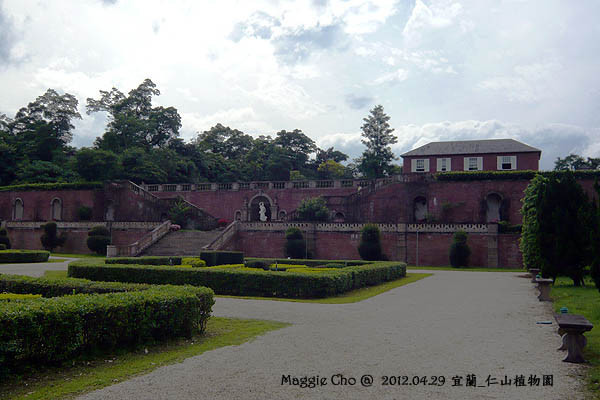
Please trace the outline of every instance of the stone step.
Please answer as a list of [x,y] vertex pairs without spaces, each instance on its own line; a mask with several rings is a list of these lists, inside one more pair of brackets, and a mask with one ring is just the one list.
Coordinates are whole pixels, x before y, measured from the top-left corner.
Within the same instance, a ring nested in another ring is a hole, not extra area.
[[143,252],[143,255],[166,256],[198,256],[204,246],[210,243],[222,232],[221,230],[205,231],[189,231],[178,231],[170,232],[157,242]]

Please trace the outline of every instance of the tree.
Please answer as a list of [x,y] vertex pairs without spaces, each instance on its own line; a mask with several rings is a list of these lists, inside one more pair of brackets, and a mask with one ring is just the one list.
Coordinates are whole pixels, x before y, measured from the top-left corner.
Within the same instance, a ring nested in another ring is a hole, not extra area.
[[547,177],[536,176],[530,183],[526,190],[522,208],[523,220],[523,227],[521,239],[521,247],[525,264],[529,268],[541,268],[542,276],[554,279],[560,275],[569,276],[573,281],[575,286],[583,285],[583,268],[591,262],[590,241],[593,223],[593,211],[590,201],[580,185],[576,181],[572,173],[568,171],[560,173],[555,173]]
[[127,96],[114,87],[111,91],[100,91],[100,99],[87,98],[87,114],[98,112],[107,112],[109,116],[109,121],[107,129],[102,138],[97,138],[95,143],[97,147],[118,153],[128,148],[139,147],[147,149],[167,146],[170,141],[178,137],[181,124],[181,118],[177,110],[173,107],[152,107],[152,97],[160,95],[160,92],[149,78],[136,88],[130,91]]
[[456,231],[453,236],[453,241],[450,247],[449,257],[450,263],[455,268],[468,266],[470,257],[471,251],[467,243],[468,236],[466,232],[462,231]]
[[119,175],[118,166],[118,158],[113,152],[105,150],[88,148],[83,148],[76,153],[76,169],[81,177],[88,181],[104,181],[114,179]]
[[286,239],[284,251],[286,256],[291,258],[298,259],[302,259],[307,258],[306,242],[300,229],[293,227],[291,227],[286,230],[285,235]]
[[298,219],[302,221],[327,221],[329,218],[329,210],[327,207],[325,199],[321,197],[316,197],[312,198],[307,198],[303,199],[297,209]]
[[592,217],[590,241],[591,257],[591,274],[596,286],[600,292],[600,185],[597,179],[594,186],[596,193],[596,198],[592,202]]
[[344,177],[348,174],[345,167],[339,163],[333,160],[327,160],[319,165],[318,169],[319,177],[322,179],[339,179]]
[[183,227],[185,227],[187,220],[188,215],[191,209],[182,199],[178,199],[170,209],[169,212],[169,219],[174,223]]
[[88,237],[86,243],[89,249],[95,252],[100,255],[106,255],[107,246],[110,244],[111,240],[110,231],[106,227],[102,226],[94,226],[88,233]]
[[389,175],[392,168],[391,161],[396,159],[392,151],[390,145],[397,143],[397,138],[391,133],[395,130],[388,123],[390,117],[384,113],[383,106],[379,105],[370,111],[370,115],[362,120],[366,121],[361,128],[363,139],[361,141],[367,148],[363,153],[362,157],[358,160],[359,168],[364,176],[371,178],[377,178]]
[[54,222],[49,222],[42,226],[44,233],[40,239],[43,246],[46,250],[52,252],[56,247],[60,247],[64,244],[66,240],[66,236],[64,232],[58,237],[57,230],[57,224]]
[[11,244],[10,240],[8,236],[7,230],[4,228],[0,228],[0,245],[4,245],[6,249],[11,249]]
[[358,251],[362,259],[372,261],[380,260],[383,258],[381,244],[381,235],[379,229],[377,225],[371,224],[366,224],[363,228],[361,232],[361,237],[360,242],[358,247]]
[[588,157],[587,160],[580,156],[575,154],[571,154],[563,158],[558,157],[555,162],[554,171],[569,171],[585,169],[599,169],[600,165],[600,158],[592,158]]

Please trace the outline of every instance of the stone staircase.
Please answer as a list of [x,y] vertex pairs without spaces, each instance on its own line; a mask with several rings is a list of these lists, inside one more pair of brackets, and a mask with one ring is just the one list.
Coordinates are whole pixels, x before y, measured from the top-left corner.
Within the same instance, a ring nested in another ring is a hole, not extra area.
[[219,230],[205,231],[189,230],[172,231],[166,235],[161,239],[144,251],[141,255],[164,256],[199,256],[203,246],[210,244],[223,231]]

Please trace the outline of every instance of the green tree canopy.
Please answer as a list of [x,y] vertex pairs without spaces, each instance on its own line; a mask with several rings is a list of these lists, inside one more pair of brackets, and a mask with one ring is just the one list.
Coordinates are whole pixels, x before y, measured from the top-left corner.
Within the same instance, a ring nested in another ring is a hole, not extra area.
[[358,160],[359,168],[363,175],[369,178],[377,178],[389,175],[393,168],[391,164],[392,160],[396,159],[391,149],[391,145],[397,143],[397,138],[391,133],[395,130],[389,126],[388,122],[390,118],[384,111],[383,106],[379,105],[370,111],[370,115],[362,120],[365,122],[361,128],[363,138],[361,141],[367,148],[363,153],[362,157]]

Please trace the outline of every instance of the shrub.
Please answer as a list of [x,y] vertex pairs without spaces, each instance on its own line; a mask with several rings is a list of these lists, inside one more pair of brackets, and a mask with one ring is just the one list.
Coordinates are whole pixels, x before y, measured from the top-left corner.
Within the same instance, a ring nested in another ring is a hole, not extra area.
[[92,216],[92,209],[86,206],[82,206],[78,208],[78,217],[80,221],[87,221],[91,220]]
[[2,250],[6,250],[7,248],[5,244],[0,243],[0,251]]
[[501,233],[521,233],[522,229],[522,225],[520,224],[511,225],[508,221],[499,221],[498,224],[498,232]]
[[382,257],[382,252],[380,240],[380,233],[379,229],[376,225],[372,224],[366,224],[363,228],[361,233],[361,237],[358,249],[358,251],[362,259],[367,260],[380,260]]
[[95,252],[100,255],[106,255],[107,246],[111,243],[110,231],[106,227],[102,226],[95,226],[88,232],[87,245],[90,250]]
[[406,267],[404,263],[379,263],[314,273],[291,269],[286,272],[265,271],[258,269],[241,268],[241,265],[233,265],[229,268],[221,267],[190,269],[166,266],[149,266],[109,265],[94,264],[87,261],[76,261],[69,265],[69,276],[101,281],[116,281],[138,283],[165,283],[179,285],[190,284],[196,286],[206,286],[212,288],[217,294],[234,295],[297,298],[326,297],[346,292],[353,289],[397,279],[405,275]]
[[312,198],[307,198],[302,200],[297,210],[298,219],[302,221],[327,221],[329,218],[329,210],[327,207],[325,199],[321,197],[316,197]]
[[181,226],[185,226],[187,222],[188,215],[192,210],[190,206],[186,202],[179,198],[176,203],[175,202],[169,211],[169,219],[174,223]]
[[24,294],[4,293],[0,293],[0,301],[7,301],[24,300],[28,300],[32,299],[41,298],[42,296],[38,294]]
[[27,263],[46,262],[51,254],[47,251],[29,250],[0,250],[0,263]]
[[228,264],[243,264],[244,262],[243,252],[231,251],[203,251],[200,253],[200,257],[206,264],[206,266],[212,266]]
[[244,264],[248,268],[258,268],[263,269],[269,265],[265,262],[261,261],[248,261]]
[[0,309],[0,357],[10,366],[17,364],[28,364],[34,362],[59,362],[84,352],[127,346],[135,346],[149,341],[181,336],[189,337],[195,332],[202,330],[214,302],[212,290],[205,288],[162,286],[154,286],[141,291],[87,295],[81,294],[50,298],[6,303]]
[[311,260],[302,259],[274,258],[246,258],[247,262],[259,261],[264,263],[267,266],[275,263],[284,264],[300,265],[304,265],[310,268],[322,266],[325,264],[333,262],[346,265],[344,266],[358,266],[368,264],[370,263],[368,261],[360,260],[351,260],[343,261],[337,260],[309,259]]
[[6,247],[3,249],[9,249],[11,248],[11,244],[9,239],[7,230],[4,228],[0,228],[0,245],[4,245]]
[[183,257],[181,261],[181,265],[190,266],[195,268],[202,267],[206,267],[206,262],[198,257]]
[[105,261],[106,264],[132,264],[155,265],[182,265],[182,257],[170,256],[144,256],[142,257],[122,257],[106,258]]
[[0,191],[31,191],[54,190],[78,190],[101,189],[103,188],[103,182],[76,182],[74,183],[49,183],[27,184],[4,186],[0,187]]
[[218,227],[225,227],[229,225],[229,221],[226,219],[220,218],[222,219],[218,219],[217,224]]
[[44,233],[40,239],[42,244],[45,249],[49,251],[53,251],[57,247],[61,247],[65,243],[66,239],[65,232],[58,236],[57,231],[57,224],[54,222],[49,222],[42,226]]
[[456,231],[453,236],[453,241],[450,247],[449,257],[450,259],[450,264],[454,267],[468,266],[469,256],[470,258],[471,251],[467,243],[467,233],[463,231]]
[[306,257],[307,253],[306,242],[303,237],[301,230],[295,227],[291,227],[286,230],[285,234],[286,240],[284,247],[284,254],[289,257],[294,258],[302,258]]

